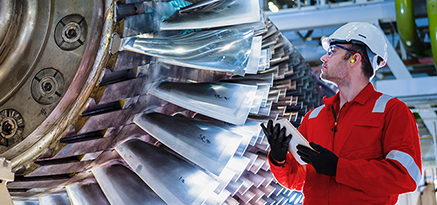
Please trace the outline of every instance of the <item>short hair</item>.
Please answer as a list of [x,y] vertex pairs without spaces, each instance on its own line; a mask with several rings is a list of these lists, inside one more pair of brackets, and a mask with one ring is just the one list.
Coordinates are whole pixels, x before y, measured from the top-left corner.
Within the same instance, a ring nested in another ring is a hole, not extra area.
[[[364,62],[362,65],[362,69],[363,73],[366,77],[370,79],[373,76],[374,72],[374,71],[371,65],[367,52],[366,45],[352,43],[348,43],[351,45],[350,49],[355,51],[360,54],[364,61]],[[348,60],[353,54],[350,52],[346,52],[345,57],[344,55],[344,60]]]

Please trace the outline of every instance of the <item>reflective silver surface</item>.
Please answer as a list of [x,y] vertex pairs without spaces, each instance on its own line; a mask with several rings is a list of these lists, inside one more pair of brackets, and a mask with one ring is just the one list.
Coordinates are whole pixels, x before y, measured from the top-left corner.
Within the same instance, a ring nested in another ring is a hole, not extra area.
[[226,190],[228,190],[230,192],[231,196],[234,196],[243,185],[244,181],[243,181],[239,179],[234,182],[230,182],[229,184],[226,188]]
[[260,63],[260,59],[262,42],[262,37],[260,36],[255,36],[254,38],[253,36],[251,51],[248,64],[246,68],[246,74],[255,74],[258,72],[258,68]]
[[24,200],[26,201],[22,200],[23,201],[18,200],[14,201],[16,200],[13,201],[14,205],[39,205],[39,203],[36,199],[36,201],[30,200]]
[[257,173],[261,168],[264,164],[264,163],[268,163],[263,160],[258,158],[257,158],[254,163],[250,169],[251,172],[255,174],[257,174]]
[[243,182],[242,186],[240,188],[237,192],[237,194],[240,193],[238,194],[244,195],[249,189],[249,188],[253,186],[253,182],[250,181],[243,177],[242,177],[238,180],[242,180]]
[[43,195],[39,197],[39,204],[42,205],[55,205],[53,204],[60,205],[70,205],[70,202],[68,196],[66,192],[62,192],[64,193],[56,193]]
[[212,118],[206,117],[207,116],[197,114],[193,118],[208,122],[210,124],[211,124],[215,125],[242,136],[242,139],[235,154],[240,156],[244,154],[251,140],[254,135],[258,136],[258,135],[261,131],[261,126],[260,128],[259,123],[260,122],[249,119],[248,118],[243,126],[241,126],[233,125],[222,121],[216,120]]
[[91,179],[83,182],[69,185],[65,186],[66,188],[67,193],[72,204],[73,205],[109,205],[109,202],[102,191],[99,185],[95,179]]
[[240,156],[234,156],[229,162],[227,166],[227,168],[228,168],[235,173],[235,175],[232,180],[234,182],[238,180],[243,173],[245,169],[248,165],[250,161],[250,159],[246,157]]
[[244,71],[247,66],[248,60],[251,52],[253,33],[253,29],[244,28],[242,29],[227,29],[219,30],[199,31],[162,38],[142,38],[138,36],[123,38],[121,49],[166,59],[166,63],[201,69],[230,72],[240,75],[244,75]]
[[204,28],[210,28],[241,24],[254,22],[260,20],[259,7],[259,0],[222,0],[220,3],[198,10],[190,12],[183,8],[175,14],[161,23],[160,28],[162,30],[180,30]]
[[236,199],[232,197],[228,197],[225,201],[226,204],[231,205],[239,205],[240,204]]
[[273,194],[276,189],[276,188],[270,185],[266,186],[260,186],[259,189],[264,192],[267,197],[269,197]]
[[266,85],[273,86],[274,78],[274,73],[272,72],[267,72],[265,73],[253,75],[245,75],[244,77],[238,76],[234,76],[230,79],[225,79],[220,82],[223,82],[238,83],[242,84],[253,85],[258,85],[258,86],[262,85]]
[[0,105],[5,103],[8,98],[20,88],[24,81],[32,71],[36,59],[43,44],[48,27],[49,21],[49,11],[50,7],[48,1],[30,1],[18,0],[14,2],[10,1],[2,1],[2,12],[1,17],[4,17],[5,23],[10,23],[5,25],[1,22],[0,31],[0,38],[1,42],[0,47],[0,64],[2,69],[0,71],[0,87],[3,87],[0,91]]
[[261,89],[264,87],[258,86],[257,92],[256,93],[254,97],[254,100],[251,106],[250,113],[253,114],[258,114],[259,111],[261,106],[262,101],[265,95],[265,90]]
[[243,156],[249,158],[250,160],[250,161],[246,168],[244,169],[249,170],[250,170],[250,169],[255,161],[257,159],[258,155],[250,152],[245,152]]
[[163,200],[160,198],[133,172],[127,168],[122,165],[118,164],[107,164],[92,169],[92,171],[103,192],[105,193],[106,197],[111,204],[148,204],[152,205],[157,204],[165,204]]
[[174,117],[158,113],[151,113],[142,115],[134,120],[135,123],[151,135],[164,144],[178,153],[200,166],[218,176],[219,176],[226,165],[235,152],[241,140],[241,136],[216,126],[199,121],[184,117]]
[[237,192],[237,194],[236,194],[239,198],[239,199],[245,203],[249,203],[249,201],[251,201],[255,196],[255,194],[253,192],[249,191],[248,191],[243,194],[241,194]]
[[117,151],[139,176],[168,204],[201,204],[211,195],[218,185],[219,183],[206,174],[199,168],[159,148],[139,140],[130,140],[116,147]]
[[235,173],[229,169],[227,168],[225,168],[217,179],[217,180],[219,183],[219,184],[215,190],[214,189],[214,193],[219,194],[220,194],[231,181],[235,175]]
[[270,172],[268,172],[264,170],[259,170],[257,174],[261,176],[265,179],[262,183],[262,186],[266,187],[272,182],[274,178],[272,173]]
[[246,172],[241,176],[244,178],[252,182],[254,187],[258,188],[265,180],[265,178],[259,175],[255,174],[254,174],[251,172]]
[[220,205],[224,203],[226,199],[230,196],[230,192],[226,190],[224,190],[218,194],[213,194],[209,197],[205,203],[207,205]]
[[[81,46],[72,52],[70,51],[60,52],[61,49],[54,43],[52,35],[47,42],[44,53],[39,60],[38,68],[52,67],[64,69],[64,77],[72,73],[71,77],[66,84],[70,84],[70,88],[63,96],[58,104],[54,103],[46,107],[42,107],[31,98],[30,87],[30,83],[25,83],[13,98],[21,103],[16,103],[12,99],[3,105],[7,107],[25,107],[24,112],[20,112],[23,116],[24,120],[27,124],[23,133],[26,137],[24,140],[12,148],[1,154],[12,161],[14,169],[18,169],[21,165],[26,165],[31,173],[33,166],[32,161],[49,148],[53,148],[66,129],[71,126],[77,118],[77,113],[80,112],[84,101],[89,97],[90,89],[95,87],[95,81],[98,76],[98,71],[101,65],[107,63],[106,54],[104,51],[107,47],[107,39],[102,38],[102,34],[113,29],[111,21],[106,24],[104,19],[98,17],[105,16],[111,19],[111,10],[106,8],[110,8],[112,2],[94,1],[81,2],[57,1],[49,6],[54,6],[53,15],[49,22],[56,24],[66,12],[80,13],[86,19],[90,19],[91,25],[87,28],[96,30],[87,36],[87,42],[86,46]],[[41,8],[41,13],[50,13]],[[87,59],[82,60],[82,54],[86,55]],[[78,69],[80,74],[73,79]],[[45,1],[38,1],[36,5],[40,5]],[[47,19],[38,19],[47,23]],[[35,74],[40,69],[34,69]],[[31,119],[26,121],[27,116]],[[87,6],[80,6],[86,3]],[[53,52],[59,55],[53,55],[52,52]],[[72,6],[73,3],[77,8]],[[50,28],[54,29],[55,25]]]
[[162,81],[158,83],[149,90],[149,93],[172,103],[201,114],[227,122],[238,125],[243,125],[245,122],[249,113],[257,87],[248,85],[227,83],[182,83]]
[[266,195],[265,194],[264,192],[255,187],[252,187],[248,190],[255,194],[255,197],[252,199],[256,202],[258,202],[261,198],[262,200],[262,196]]
[[[183,67],[157,62],[159,58],[127,51],[115,52],[119,49],[109,52],[111,37],[117,35],[125,37],[133,34],[151,38],[164,39],[180,36],[178,31],[158,31],[156,13],[165,12],[166,8],[158,8],[160,4],[171,4],[185,0],[159,1],[128,0],[124,3],[156,4],[156,10],[147,10],[145,14],[127,17],[122,21],[114,22],[115,1],[94,0],[90,1],[41,0],[31,7],[37,10],[25,11],[36,13],[38,23],[27,26],[28,38],[34,41],[26,45],[33,46],[37,42],[42,42],[43,46],[30,48],[40,53],[32,53],[31,57],[36,55],[37,59],[27,58],[27,62],[36,62],[33,67],[29,64],[28,68],[32,70],[27,80],[3,106],[6,109],[15,109],[21,114],[26,124],[25,136],[29,137],[4,153],[0,146],[0,153],[13,161],[18,181],[8,184],[8,188],[15,200],[36,199],[40,196],[60,192],[93,177],[92,169],[114,160],[130,174],[121,171],[104,174],[107,180],[99,181],[101,187],[114,188],[104,193],[109,196],[121,198],[128,196],[121,204],[133,204],[145,202],[144,195],[137,190],[144,190],[145,182],[134,173],[146,167],[137,167],[132,171],[126,161],[143,160],[151,156],[155,159],[162,155],[157,165],[150,162],[147,167],[153,170],[162,170],[162,166],[170,166],[174,171],[186,168],[179,164],[187,164],[208,175],[218,185],[208,193],[195,195],[217,201],[212,204],[220,204],[228,192],[226,188],[232,181],[251,181],[242,185],[233,197],[224,199],[229,204],[243,203],[249,192],[253,192],[257,196],[245,201],[253,205],[258,196],[252,188],[261,182],[260,178],[250,178],[247,169],[250,160],[245,153],[252,153],[260,158],[265,157],[265,152],[257,141],[262,142],[262,136],[258,137],[260,131],[259,122],[253,126],[235,126],[223,121],[220,127],[234,133],[244,136],[233,157],[218,177],[209,171],[200,167],[188,158],[175,152],[144,131],[132,122],[135,116],[153,111],[171,115],[175,113],[182,113],[189,118],[200,114],[147,94],[152,83],[164,79],[174,82],[214,82],[230,78],[244,84],[263,85],[270,87],[268,80],[277,81],[290,75],[290,67],[300,78],[303,69],[295,64],[300,59],[290,56],[294,64],[289,66],[279,65],[281,61],[286,59],[287,50],[278,33],[268,19],[253,23],[223,28],[240,32],[245,29],[254,30],[250,50],[241,49],[247,59],[228,60],[241,48],[236,48],[225,57],[226,62],[220,64],[219,58],[206,60],[211,67],[215,64],[227,65],[219,69],[213,68],[224,72],[188,68],[191,67],[203,67],[190,62],[171,62],[181,64],[185,63],[188,67]],[[164,154],[156,153],[149,149],[137,149],[138,154],[127,156],[125,161],[114,149],[120,142],[133,137],[165,149]],[[10,38],[9,33],[4,34],[6,24],[16,26],[16,31],[23,21],[16,24],[7,23],[12,21],[11,3],[24,2],[24,0],[12,1],[0,1],[0,18],[6,20],[0,22],[0,39]],[[124,101],[122,109],[88,117],[81,117],[82,111],[116,101]],[[173,193],[181,193],[174,181],[191,181],[183,177],[171,181],[172,173],[157,177],[152,177],[170,181],[165,186],[153,181],[155,188],[168,189],[162,196],[171,197]],[[243,62],[247,63],[245,73],[253,73],[262,70],[255,75],[246,74],[245,78],[231,77],[233,70]],[[295,89],[309,89],[307,81],[303,82],[297,81],[293,83],[278,82],[275,86],[282,86]],[[63,144],[66,137],[75,137],[94,131],[107,133],[97,139],[81,137]],[[264,97],[246,104],[256,109],[268,104]],[[260,47],[266,49],[257,54],[253,42],[261,37],[266,41]],[[78,194],[82,200],[93,201],[97,195],[90,192]],[[177,156],[178,163],[165,164],[168,155]],[[181,190],[200,190],[206,183],[200,183]],[[36,29],[47,29],[46,35],[40,36],[31,35]],[[6,45],[17,45],[12,41],[1,40],[0,50]],[[84,22],[63,22],[80,16],[84,18]],[[269,168],[265,163],[259,167],[258,175]],[[135,75],[117,75],[131,68]],[[216,48],[204,48],[211,50],[228,48],[229,44],[223,44]],[[269,117],[250,115],[255,121]],[[48,69],[56,72],[42,72],[44,79],[40,81],[40,72]],[[206,3],[201,0],[186,0],[195,3]],[[266,178],[260,187],[270,185]],[[244,90],[237,90],[238,95],[246,95]],[[193,101],[197,105],[203,104],[203,96],[200,101]],[[248,146],[253,136],[257,136],[253,140],[253,146]],[[265,71],[271,62],[273,69]],[[272,107],[276,107],[283,102],[275,102]],[[307,91],[298,96],[309,96]],[[183,204],[178,201],[171,201],[172,204]],[[192,96],[202,96],[200,91]],[[92,100],[95,105],[85,105]],[[224,110],[218,106],[210,109]],[[155,194],[159,202],[165,202]],[[67,46],[59,45],[64,40]],[[190,31],[197,37],[198,32]],[[188,94],[195,89],[187,89]],[[289,97],[280,101],[290,101]],[[273,55],[274,61],[268,61]],[[300,103],[308,99],[299,99]],[[219,100],[213,104],[222,104]],[[44,163],[41,167],[35,163]],[[282,191],[282,195],[291,193]],[[65,89],[48,89],[52,87]]]

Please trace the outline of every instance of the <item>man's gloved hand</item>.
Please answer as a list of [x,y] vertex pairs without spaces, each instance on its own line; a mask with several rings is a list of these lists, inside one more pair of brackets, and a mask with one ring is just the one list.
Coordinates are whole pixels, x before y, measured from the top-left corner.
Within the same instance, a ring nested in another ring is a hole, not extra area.
[[312,165],[315,169],[317,173],[326,175],[331,176],[336,176],[336,172],[338,161],[339,158],[332,152],[329,150],[311,141],[310,146],[315,149],[314,150],[302,145],[298,145],[297,147],[298,151],[297,152],[303,161],[304,161]]
[[271,148],[270,155],[275,161],[280,162],[285,160],[286,159],[286,155],[288,151],[288,145],[292,137],[292,135],[285,136],[285,131],[286,131],[285,127],[281,129],[280,128],[280,124],[277,123],[274,127],[273,125],[273,121],[269,120],[267,125],[267,129],[262,123],[261,126],[263,130],[263,131],[267,137]]

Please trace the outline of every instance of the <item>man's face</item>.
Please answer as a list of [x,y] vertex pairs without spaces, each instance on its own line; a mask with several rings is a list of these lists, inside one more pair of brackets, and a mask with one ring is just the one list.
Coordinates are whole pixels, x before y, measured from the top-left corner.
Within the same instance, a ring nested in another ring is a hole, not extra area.
[[[328,53],[321,57],[321,60],[323,63],[321,71],[322,72],[321,76],[322,80],[330,82],[336,84],[337,86],[346,85],[350,84],[349,72],[347,60],[344,59],[345,54],[349,52],[332,44],[328,50]],[[339,45],[347,48],[348,45],[341,44]]]

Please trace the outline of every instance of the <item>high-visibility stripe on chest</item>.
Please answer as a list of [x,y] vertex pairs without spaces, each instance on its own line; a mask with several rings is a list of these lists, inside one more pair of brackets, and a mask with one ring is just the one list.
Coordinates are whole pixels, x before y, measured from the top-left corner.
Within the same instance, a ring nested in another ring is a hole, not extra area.
[[322,105],[316,108],[310,113],[309,118],[309,119],[316,118],[322,109],[325,105]]
[[372,111],[372,113],[384,113],[385,108],[389,100],[393,98],[392,96],[385,94],[384,94],[380,96],[375,103],[374,107]]
[[[383,94],[376,100],[372,113],[383,113],[387,104],[389,100],[393,98],[392,96],[385,94]],[[321,110],[325,107],[325,105],[321,105],[313,110],[310,114],[309,117],[309,119],[316,118],[319,114]]]

